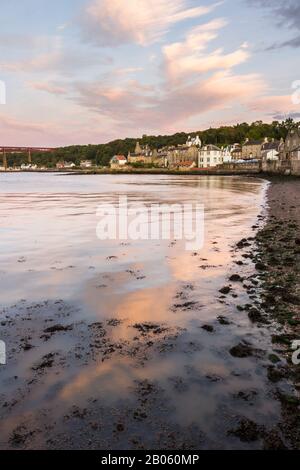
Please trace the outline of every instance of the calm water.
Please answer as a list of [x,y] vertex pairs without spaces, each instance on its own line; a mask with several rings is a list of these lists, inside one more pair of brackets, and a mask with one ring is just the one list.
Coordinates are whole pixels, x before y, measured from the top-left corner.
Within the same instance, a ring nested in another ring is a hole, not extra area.
[[[84,332],[56,334],[47,341],[41,340],[32,327],[31,342],[36,346],[25,354],[11,354],[11,363],[0,369],[1,393],[3,397],[18,396],[17,403],[3,414],[1,423],[2,447],[6,447],[12,430],[26,419],[42,430],[36,440],[23,444],[28,447],[47,447],[46,434],[68,433],[61,418],[71,406],[87,407],[92,397],[101,401],[101,407],[113,407],[119,420],[129,406],[136,406],[133,387],[138,381],[149,380],[163,390],[170,409],[164,419],[162,411],[158,419],[161,425],[180,426],[185,430],[194,425],[204,433],[203,448],[248,446],[228,436],[225,421],[229,425],[235,416],[245,416],[270,425],[278,421],[279,411],[277,403],[271,399],[263,361],[256,358],[236,359],[230,356],[229,349],[243,339],[249,339],[256,347],[271,348],[267,332],[250,324],[245,313],[241,313],[236,306],[250,301],[242,285],[234,286],[234,293],[221,300],[219,289],[228,283],[228,275],[239,272],[234,262],[242,257],[231,250],[241,238],[253,235],[252,227],[263,207],[266,182],[259,179],[238,177],[146,176],[77,176],[37,174],[0,174],[0,224],[1,246],[0,282],[3,312],[18,318],[26,311],[40,311],[36,318],[49,316],[59,300],[69,310],[68,321],[79,325],[116,319],[122,322],[110,332],[110,340],[130,345],[137,333],[132,326],[138,323],[153,322],[177,330],[176,346],[164,351],[160,344],[153,353],[149,342],[149,358],[145,352],[114,354],[106,361],[89,357],[79,363],[67,356],[74,348],[89,346]],[[205,205],[205,246],[196,253],[187,252],[181,242],[159,241],[99,241],[96,236],[97,206],[110,202],[117,202],[120,195],[128,195],[129,202],[154,203],[199,202]],[[32,364],[44,355],[57,349],[66,359],[40,377],[32,379]],[[128,425],[128,432],[113,444],[109,436],[101,436],[102,444],[117,448],[130,446],[129,433],[154,433],[148,420]],[[255,388],[255,404],[232,399],[237,392]],[[51,431],[45,431],[42,417],[48,414],[56,419]],[[252,263],[248,260],[241,270],[245,277],[254,274]],[[226,316],[231,324],[225,327],[216,322],[219,315]],[[213,325],[215,332],[211,334],[201,328],[205,324]],[[8,347],[14,349],[14,334],[10,335]],[[193,308],[183,308],[184,302],[193,302]]]
[[[97,205],[118,201],[119,195],[127,195],[129,202],[153,203],[199,202],[205,204],[205,247],[202,253],[204,259],[209,256],[209,264],[224,264],[230,260],[229,247],[249,232],[261,207],[265,184],[260,180],[240,178],[205,177],[139,176],[73,176],[18,174],[0,175],[1,286],[6,295],[1,300],[8,304],[20,299],[35,301],[46,298],[76,299],[90,310],[91,314],[103,315],[103,310],[95,312],[95,306],[90,306],[90,291],[95,274],[108,271],[117,274],[135,265],[141,265],[148,276],[142,283],[122,282],[114,293],[137,293],[144,289],[159,287],[178,281],[190,280],[196,275],[199,282],[199,271],[190,260],[190,253],[176,249],[169,249],[170,242],[142,242],[132,243],[125,249],[120,242],[100,242],[96,236],[96,225],[99,220],[96,216]],[[209,289],[214,277],[220,275],[218,270],[202,277],[204,292]],[[108,264],[106,259],[110,256],[118,256],[118,262]]]

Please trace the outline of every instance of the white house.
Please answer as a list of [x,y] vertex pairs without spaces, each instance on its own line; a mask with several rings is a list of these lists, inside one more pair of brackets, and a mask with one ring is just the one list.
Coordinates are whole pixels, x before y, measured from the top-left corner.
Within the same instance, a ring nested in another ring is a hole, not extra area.
[[74,168],[76,166],[74,162],[70,162],[60,161],[56,164],[56,168],[59,169],[63,169]]
[[194,138],[193,138],[190,136],[189,136],[187,141],[186,144],[188,147],[196,146],[200,148],[201,148],[202,144],[202,142],[199,136],[199,135]]
[[262,160],[267,161],[278,161],[279,159],[279,154],[278,150],[274,149],[269,149],[271,150],[266,150],[262,152]]
[[21,170],[35,170],[37,169],[37,165],[35,164],[22,164],[21,166]]
[[199,150],[198,159],[198,167],[201,168],[206,168],[215,167],[222,164],[223,162],[223,150],[218,147],[214,145],[207,145],[205,146]]
[[282,142],[277,141],[273,140],[272,142],[269,142],[263,145],[262,150],[262,160],[267,161],[278,161],[279,159],[280,145],[281,147]]
[[123,155],[116,155],[110,160],[110,164],[111,168],[115,168],[124,167],[127,163],[127,158]]
[[222,163],[231,163],[232,161],[232,150],[233,150],[232,146],[222,147]]
[[80,167],[83,168],[91,168],[93,165],[92,161],[88,160],[85,160],[80,162]]

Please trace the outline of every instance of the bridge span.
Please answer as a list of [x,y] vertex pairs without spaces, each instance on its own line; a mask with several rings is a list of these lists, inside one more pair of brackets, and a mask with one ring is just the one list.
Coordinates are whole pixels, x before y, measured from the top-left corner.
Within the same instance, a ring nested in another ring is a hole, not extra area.
[[7,154],[9,154],[26,153],[28,157],[28,163],[32,163],[32,154],[35,153],[48,153],[52,152],[57,149],[53,148],[47,147],[20,147],[4,146],[0,146],[0,153],[2,153],[3,165],[3,166],[6,171],[7,167]]

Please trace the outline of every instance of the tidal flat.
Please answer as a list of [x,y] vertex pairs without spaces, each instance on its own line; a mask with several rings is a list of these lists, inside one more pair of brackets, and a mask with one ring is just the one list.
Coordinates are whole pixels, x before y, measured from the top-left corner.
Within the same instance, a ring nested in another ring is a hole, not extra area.
[[[285,249],[291,250],[289,274],[298,274],[299,183],[280,182],[284,186],[274,195],[276,184],[259,178],[210,176],[95,175],[1,174],[0,180],[1,254],[0,277],[1,287],[0,338],[7,344],[7,364],[0,367],[0,449],[262,449],[297,448],[297,440],[292,435],[292,428],[298,423],[289,421],[298,409],[295,374],[291,377],[289,345],[279,346],[275,339],[291,333],[287,329],[299,321],[297,293],[291,292],[284,305],[294,300],[294,313],[281,322],[265,295],[274,270],[267,255],[264,233],[270,225],[289,215],[292,232],[278,237],[271,243],[286,263]],[[201,249],[189,252],[181,240],[99,240],[96,235],[97,208],[104,204],[117,203],[119,196],[126,196],[130,203],[144,204],[161,203],[201,203],[205,210],[205,242]],[[281,203],[281,194],[284,190],[287,198]],[[286,184],[294,184],[292,191]]]

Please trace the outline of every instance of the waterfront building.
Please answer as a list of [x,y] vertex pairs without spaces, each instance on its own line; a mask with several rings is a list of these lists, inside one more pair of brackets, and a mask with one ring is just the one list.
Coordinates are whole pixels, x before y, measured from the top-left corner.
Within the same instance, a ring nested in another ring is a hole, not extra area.
[[242,147],[242,157],[240,157],[244,160],[251,160],[255,159],[260,160],[262,159],[262,152],[263,146],[269,142],[268,138],[267,138],[260,140],[249,140],[249,138],[247,138],[243,146]]
[[267,143],[263,145],[262,150],[262,160],[265,161],[278,161],[279,159],[279,151],[281,144],[282,146],[283,141],[276,141],[273,139],[272,141]]
[[201,168],[206,168],[215,167],[219,165],[223,164],[223,153],[224,151],[218,147],[214,145],[206,145],[199,150],[198,155],[198,167]]
[[237,143],[236,143],[234,144],[233,144],[231,152],[232,160],[233,161],[241,160],[242,158],[242,145]]
[[234,147],[230,145],[229,146],[223,147],[222,148],[222,163],[231,163],[233,159],[232,154],[232,152]]
[[58,163],[57,161],[56,168],[59,169],[63,169],[74,168],[76,166],[75,163],[71,162],[59,161]]
[[198,152],[199,150],[197,146],[180,145],[176,147],[169,147],[167,151],[167,161],[169,167],[178,167],[180,163],[185,162],[195,163],[197,166],[198,158]]
[[281,142],[279,150],[280,156],[280,160],[283,161],[300,161],[300,127],[293,129],[290,130],[284,143]]
[[154,150],[152,160],[153,158],[153,165],[155,165],[157,167],[163,168],[167,168],[168,166],[168,162],[167,158],[168,154],[168,151],[166,147],[165,147],[158,150]]
[[126,166],[127,164],[127,158],[123,155],[115,155],[110,161],[110,165],[112,169],[118,169]]
[[135,148],[135,150],[133,153],[129,152],[127,157],[128,163],[135,163],[152,164],[153,162],[153,153],[149,146],[147,145],[143,146],[142,147],[138,141]]
[[84,160],[80,162],[80,167],[83,168],[90,168],[94,165],[93,164],[91,160]]
[[36,164],[22,164],[20,168],[22,170],[37,170],[37,168],[38,168]]

